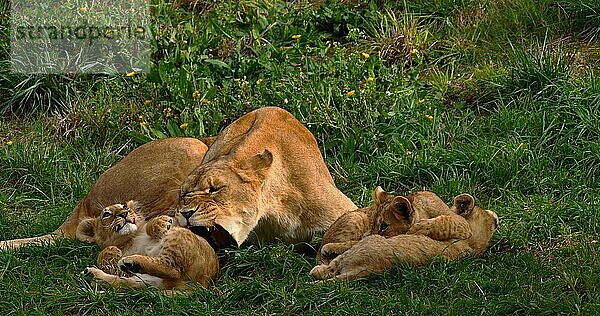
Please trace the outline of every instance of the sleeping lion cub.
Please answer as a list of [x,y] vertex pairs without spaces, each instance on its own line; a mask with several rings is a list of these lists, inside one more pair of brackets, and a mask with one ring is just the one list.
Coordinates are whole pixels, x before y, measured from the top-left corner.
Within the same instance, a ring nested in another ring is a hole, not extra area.
[[105,281],[115,287],[142,288],[151,285],[164,290],[185,289],[188,281],[198,282],[207,288],[217,276],[219,269],[218,259],[214,251],[207,241],[184,228],[173,226],[171,217],[165,215],[156,217],[146,223],[138,214],[139,208],[136,202],[130,201],[125,204],[117,204],[106,207],[97,218],[90,218],[82,221],[77,228],[77,236],[80,240],[97,243],[100,247],[104,248],[98,257],[97,263],[100,268],[88,267],[82,272],[86,275],[90,275],[99,280]]
[[471,235],[471,230],[465,218],[457,215],[433,192],[423,191],[413,193],[405,197],[392,195],[385,192],[381,187],[377,187],[373,193],[374,204],[367,207],[344,214],[328,229],[323,238],[322,245],[317,254],[317,264],[328,263],[332,259],[349,249],[364,237],[375,234],[390,237],[402,234],[424,235],[436,240],[459,239],[468,239]]
[[[375,273],[381,273],[393,267],[398,263],[403,263],[413,266],[423,266],[437,257],[441,257],[447,260],[451,260],[464,257],[468,255],[480,255],[486,248],[498,224],[498,217],[494,212],[482,209],[475,205],[473,197],[467,194],[461,194],[454,199],[453,211],[465,218],[471,228],[472,234],[468,239],[461,240],[457,239],[450,239],[443,241],[436,240],[424,235],[417,235],[403,234],[389,238],[379,235],[371,235],[364,238],[329,263],[316,266],[309,273],[318,280],[332,279],[341,280],[351,280],[368,277]],[[376,220],[380,220],[385,214],[380,213]]]

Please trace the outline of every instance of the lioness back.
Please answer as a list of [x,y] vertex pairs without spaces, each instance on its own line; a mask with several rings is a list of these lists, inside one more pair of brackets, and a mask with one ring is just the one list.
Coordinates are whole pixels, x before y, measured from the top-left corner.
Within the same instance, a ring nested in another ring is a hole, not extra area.
[[83,219],[97,217],[102,211],[104,206],[135,199],[141,204],[144,214],[139,214],[146,218],[150,218],[160,215],[173,215],[169,209],[176,204],[179,197],[178,189],[181,183],[201,162],[208,148],[202,141],[192,138],[168,138],[151,141],[141,146],[132,151],[115,165],[104,172],[98,179],[90,191],[79,203],[61,226],[52,233],[44,236],[4,241],[0,241],[0,249],[15,248],[28,244],[53,243],[56,236],[76,237],[76,231],[78,226]]

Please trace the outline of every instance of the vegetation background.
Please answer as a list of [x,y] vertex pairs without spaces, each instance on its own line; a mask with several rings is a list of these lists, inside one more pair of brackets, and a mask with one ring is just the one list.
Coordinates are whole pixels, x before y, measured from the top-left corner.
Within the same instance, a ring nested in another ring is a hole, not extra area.
[[[290,246],[278,244],[236,250],[222,269],[222,276],[213,288],[171,298],[153,290],[120,293],[91,283],[78,273],[94,262],[98,247],[63,239],[57,245],[0,252],[0,314],[27,314],[322,314],[553,314],[600,314],[599,212],[600,208],[600,3],[596,0],[517,0],[311,1],[247,0],[151,1],[153,29],[153,67],[151,73],[116,76],[90,75],[26,75],[10,73],[8,3],[1,0],[0,13],[0,240],[44,234],[57,228],[102,172],[144,141],[170,136],[210,136],[243,114],[258,107],[277,105],[289,110],[313,132],[339,188],[361,206],[371,203],[370,193],[376,185],[401,193],[424,189],[433,190],[449,202],[454,195],[465,192],[475,195],[480,205],[498,212],[502,222],[485,256],[450,263],[438,262],[421,269],[402,266],[371,281],[316,285],[308,275],[315,258],[295,253]],[[93,1],[76,3],[93,11]]]

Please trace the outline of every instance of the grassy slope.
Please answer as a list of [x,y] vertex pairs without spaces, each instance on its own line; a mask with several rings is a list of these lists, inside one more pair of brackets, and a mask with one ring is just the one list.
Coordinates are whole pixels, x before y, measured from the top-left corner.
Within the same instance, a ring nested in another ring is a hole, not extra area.
[[[274,1],[244,1],[215,5],[207,15],[191,14],[162,3],[156,7],[157,65],[151,74],[117,78],[95,76],[78,78],[22,77],[7,74],[0,64],[0,88],[13,92],[1,96],[15,111],[0,122],[0,239],[7,239],[46,233],[57,227],[103,171],[140,143],[161,136],[207,136],[256,106],[279,105],[294,113],[316,136],[339,187],[361,206],[370,203],[370,192],[377,184],[400,193],[424,188],[434,190],[447,200],[461,192],[473,193],[481,205],[497,211],[502,222],[491,249],[481,258],[449,263],[439,262],[422,269],[403,267],[368,282],[313,285],[308,273],[315,259],[296,254],[286,245],[245,248],[227,262],[216,288],[196,291],[189,296],[167,298],[154,291],[117,293],[109,289],[103,293],[77,274],[94,260],[98,248],[67,239],[52,247],[35,247],[0,253],[0,310],[9,313],[135,314],[140,312],[194,314],[269,313],[410,314],[600,313],[598,242],[600,157],[600,84],[597,66],[598,48],[593,21],[599,16],[592,1],[534,1],[520,0],[501,3],[466,1],[417,1],[409,5],[381,3],[361,6],[331,2],[320,5]],[[70,87],[71,108],[58,115],[43,114],[43,108],[61,108],[61,99],[44,96],[45,91],[57,91],[56,87]],[[16,83],[26,79],[43,83],[30,99],[19,95]]]

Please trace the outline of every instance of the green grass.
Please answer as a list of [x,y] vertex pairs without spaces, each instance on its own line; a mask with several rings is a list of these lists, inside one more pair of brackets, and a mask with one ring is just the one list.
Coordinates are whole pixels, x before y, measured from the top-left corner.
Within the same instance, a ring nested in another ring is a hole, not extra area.
[[360,206],[371,204],[371,191],[378,185],[399,193],[424,189],[433,190],[449,202],[454,195],[465,192],[473,194],[480,205],[498,212],[502,222],[485,256],[450,263],[438,262],[420,269],[403,266],[366,282],[312,284],[308,274],[315,259],[295,253],[290,246],[277,244],[241,249],[231,254],[214,288],[171,298],[152,290],[121,293],[94,285],[78,274],[95,260],[99,248],[71,240],[61,240],[57,245],[0,252],[0,313],[17,314],[346,314],[579,314],[592,315],[600,313],[599,213],[600,203],[600,85],[598,59],[597,22],[600,11],[595,1],[522,0],[506,1],[430,1],[390,2],[328,1],[321,3],[251,0],[224,2],[202,1],[204,13],[175,9],[167,2],[154,2],[154,66],[150,73],[133,76],[20,76],[8,72],[8,23],[0,20],[0,240],[45,234],[58,227],[102,172],[143,142],[160,137],[215,135],[221,128],[252,109],[276,104],[290,111],[313,132],[339,188]]

